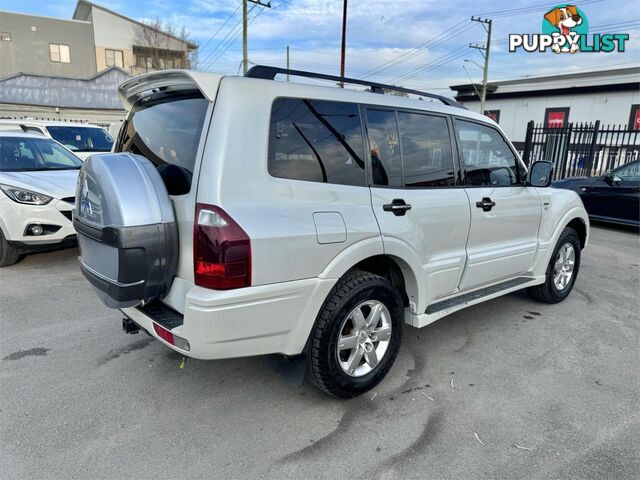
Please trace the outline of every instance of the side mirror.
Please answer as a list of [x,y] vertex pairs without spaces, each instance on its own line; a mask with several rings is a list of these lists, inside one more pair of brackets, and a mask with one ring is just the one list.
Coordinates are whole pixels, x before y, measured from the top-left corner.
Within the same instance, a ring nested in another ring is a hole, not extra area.
[[530,168],[527,181],[527,185],[535,187],[547,187],[551,185],[553,175],[554,165],[552,162],[546,161],[536,161]]
[[604,181],[611,186],[615,185],[613,184],[619,185],[620,182],[622,182],[622,179],[616,175],[612,174],[611,172],[607,172],[603,177]]
[[607,184],[612,185],[614,181],[614,180],[613,176],[611,172],[607,172],[603,177],[603,179]]

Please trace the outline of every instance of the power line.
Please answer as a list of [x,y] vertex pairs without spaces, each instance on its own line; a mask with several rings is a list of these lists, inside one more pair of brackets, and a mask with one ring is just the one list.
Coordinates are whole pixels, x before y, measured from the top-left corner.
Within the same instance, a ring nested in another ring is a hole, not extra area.
[[[541,3],[543,4],[530,5],[526,7],[521,7],[512,9],[502,10],[492,12],[482,13],[481,15],[485,17],[490,16],[493,18],[499,18],[507,16],[538,12],[539,12],[542,8],[545,12],[549,10],[549,3]],[[596,3],[602,2],[604,0],[585,0],[580,2],[580,6]]]
[[214,34],[209,37],[209,38],[203,45],[199,46],[199,51],[203,51],[207,46],[217,35],[226,25],[233,16],[237,13],[240,8],[240,3],[236,8],[227,18],[221,26],[216,30]]
[[388,61],[368,72],[361,78],[365,78],[376,74],[383,70],[408,60],[424,52],[428,48],[432,47],[435,44],[442,44],[438,41],[445,39],[452,38],[462,33],[466,30],[471,27],[471,25],[451,35],[451,31],[454,31],[463,25],[467,20],[465,19],[447,28],[437,36],[415,47],[396,58]]
[[[201,61],[202,65],[209,63],[211,58],[221,49],[223,45],[226,45],[226,42],[229,37],[241,24],[241,20],[239,20],[236,23],[218,43],[214,49],[208,54],[206,58]],[[256,7],[254,6],[252,9]]]
[[[238,28],[241,24],[242,20],[239,20],[232,29],[229,30],[225,36],[211,53],[207,57],[205,61],[201,62],[203,69],[209,67],[219,59],[234,43],[240,36],[241,32]],[[282,1],[276,5],[272,6],[270,10],[273,11],[277,9],[290,4],[292,0],[288,2]],[[259,16],[266,10],[262,8],[254,17],[248,21],[248,26]],[[251,9],[249,9],[248,13],[249,15],[257,5],[254,4]]]
[[[242,32],[240,28],[233,37],[229,39],[224,48],[211,60],[207,63],[206,67],[212,66],[216,61],[219,58],[229,49],[240,36]],[[266,10],[265,9],[261,9],[258,13],[248,20],[248,26]],[[255,7],[255,5],[249,10],[248,15]],[[272,7],[272,11],[276,7]]]
[[[365,78],[376,74],[383,70],[402,63],[423,53],[428,48],[433,48],[442,44],[473,27],[464,28],[451,35],[451,31],[461,26],[467,20],[465,19],[444,30],[441,34],[403,54],[396,58],[382,64],[360,78]],[[548,3],[529,6],[486,13],[482,16],[491,16],[495,18],[518,15],[540,11],[541,8],[548,8]],[[580,6],[600,2],[604,0],[584,0]],[[438,42],[439,39],[443,40]]]
[[456,59],[467,54],[468,50],[468,46],[464,45],[443,56],[440,57],[422,66],[412,70],[391,80],[392,83],[398,81],[414,77],[420,74],[428,71],[443,64]]

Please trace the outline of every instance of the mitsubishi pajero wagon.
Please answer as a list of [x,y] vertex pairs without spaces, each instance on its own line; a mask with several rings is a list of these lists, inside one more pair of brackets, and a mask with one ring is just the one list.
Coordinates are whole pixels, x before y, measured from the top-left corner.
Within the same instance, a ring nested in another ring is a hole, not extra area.
[[[82,166],[77,186],[74,222],[78,234],[81,270],[105,303],[124,312],[123,327],[131,333],[141,329],[183,355],[205,360],[277,353],[288,356],[304,354],[309,381],[336,397],[353,397],[374,387],[388,373],[399,351],[404,324],[419,328],[465,307],[525,288],[539,301],[557,303],[569,296],[578,275],[582,250],[588,242],[589,220],[579,196],[571,191],[549,188],[553,164],[539,161],[528,170],[497,124],[445,97],[352,79],[345,81],[367,89],[336,88],[337,77],[258,66],[242,77],[178,70],[155,72],[130,79],[118,88],[120,96],[129,113],[112,154],[91,156]],[[276,75],[288,74],[298,77],[314,77],[315,84],[276,81]],[[412,97],[384,94],[397,89]],[[319,86],[318,78],[335,82],[329,86]]]

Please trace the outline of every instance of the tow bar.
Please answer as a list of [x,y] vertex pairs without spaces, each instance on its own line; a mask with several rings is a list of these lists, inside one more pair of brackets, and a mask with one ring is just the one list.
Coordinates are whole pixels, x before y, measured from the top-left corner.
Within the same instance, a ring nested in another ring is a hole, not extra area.
[[130,319],[126,317],[122,319],[122,327],[123,331],[127,334],[136,334],[139,332],[140,328],[135,322]]

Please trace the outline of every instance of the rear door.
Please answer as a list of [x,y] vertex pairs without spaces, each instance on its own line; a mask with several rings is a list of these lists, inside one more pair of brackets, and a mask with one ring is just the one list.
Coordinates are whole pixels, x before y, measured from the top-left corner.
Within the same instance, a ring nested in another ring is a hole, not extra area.
[[457,172],[450,120],[445,116],[421,112],[386,109],[379,107],[366,107],[365,112],[370,158],[372,204],[383,238],[385,253],[413,259],[422,271],[422,278],[417,279],[426,296],[419,306],[421,313],[432,300],[455,292],[464,266],[466,256],[465,249],[470,219],[468,200],[463,189],[456,187]]
[[192,284],[194,276],[193,255],[193,227],[195,207],[197,160],[202,154],[207,126],[211,116],[212,104],[196,89],[185,89],[184,90],[152,92],[138,100],[133,106],[125,123],[121,129],[115,149],[116,152],[127,152],[142,155],[155,165],[162,178],[173,203],[179,229],[179,259],[176,279],[168,296],[162,300],[179,311],[183,311],[185,292]]
[[486,124],[457,118],[455,122],[462,176],[471,214],[471,222],[467,244],[467,262],[460,285],[460,291],[521,274],[531,269],[538,245],[538,233],[541,216],[541,201],[535,189],[524,185],[519,160],[498,129]]

